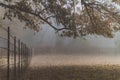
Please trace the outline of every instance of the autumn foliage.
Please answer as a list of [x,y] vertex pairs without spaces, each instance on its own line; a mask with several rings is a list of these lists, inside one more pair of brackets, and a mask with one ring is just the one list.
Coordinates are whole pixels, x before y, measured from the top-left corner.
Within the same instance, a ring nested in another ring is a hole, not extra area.
[[73,37],[75,38],[78,37],[89,35],[89,34],[92,35],[96,34],[97,35],[101,35],[105,37],[112,38],[114,33],[120,30],[120,12],[118,6],[119,8],[119,2],[120,0],[111,0],[113,1],[105,0],[18,0],[4,0],[2,1],[4,2],[0,1],[0,6],[4,8],[5,10],[4,19],[7,18],[10,20],[14,19],[12,18],[18,18],[22,23],[22,21],[26,23],[26,26],[30,28],[36,30],[34,31],[39,31],[41,27],[42,24],[47,24],[51,27],[58,33],[62,36]]

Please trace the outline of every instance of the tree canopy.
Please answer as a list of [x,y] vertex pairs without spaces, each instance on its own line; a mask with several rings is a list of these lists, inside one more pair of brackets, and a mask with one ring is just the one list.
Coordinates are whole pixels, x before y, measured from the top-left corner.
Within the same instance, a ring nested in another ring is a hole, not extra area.
[[61,36],[73,37],[75,38],[81,36],[91,35],[95,34],[97,35],[101,35],[105,37],[111,38],[114,36],[113,33],[120,30],[120,11],[119,5],[120,0],[1,0],[0,2],[0,6],[4,8],[5,10],[4,16],[3,19],[7,18],[10,20],[14,19],[12,18],[18,18],[22,23],[22,21],[26,23],[26,26],[30,28],[36,30],[34,31],[39,31],[41,27],[42,24],[47,24],[56,31],[56,32],[61,34]]

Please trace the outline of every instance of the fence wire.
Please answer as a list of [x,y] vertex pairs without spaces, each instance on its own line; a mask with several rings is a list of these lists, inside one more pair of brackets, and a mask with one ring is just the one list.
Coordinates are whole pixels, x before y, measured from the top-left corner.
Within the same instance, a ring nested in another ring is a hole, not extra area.
[[32,51],[31,50],[26,44],[22,42],[13,35],[10,29],[10,27],[7,28],[7,29],[3,27],[0,27],[0,80],[21,80],[21,78],[23,74],[29,65],[31,58]]

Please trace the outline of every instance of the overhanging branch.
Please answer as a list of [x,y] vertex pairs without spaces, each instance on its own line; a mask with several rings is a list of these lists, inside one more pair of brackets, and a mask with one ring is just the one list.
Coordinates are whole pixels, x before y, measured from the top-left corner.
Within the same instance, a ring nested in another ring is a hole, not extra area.
[[54,26],[52,24],[42,17],[41,17],[39,13],[37,13],[24,9],[19,7],[15,5],[8,5],[0,2],[0,6],[6,8],[10,9],[17,10],[27,13],[33,15],[37,17],[46,23],[54,29],[54,30],[59,31],[65,29],[69,29],[67,28],[57,28]]

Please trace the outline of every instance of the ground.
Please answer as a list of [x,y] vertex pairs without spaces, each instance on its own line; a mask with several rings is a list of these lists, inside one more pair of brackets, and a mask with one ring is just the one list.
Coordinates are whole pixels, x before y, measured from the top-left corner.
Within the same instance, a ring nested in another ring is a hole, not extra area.
[[80,66],[76,65],[71,65],[73,66],[57,66],[41,67],[30,67],[27,71],[24,76],[24,79],[22,80],[119,80],[120,78],[120,66],[118,65],[96,65],[92,66],[84,65]]

